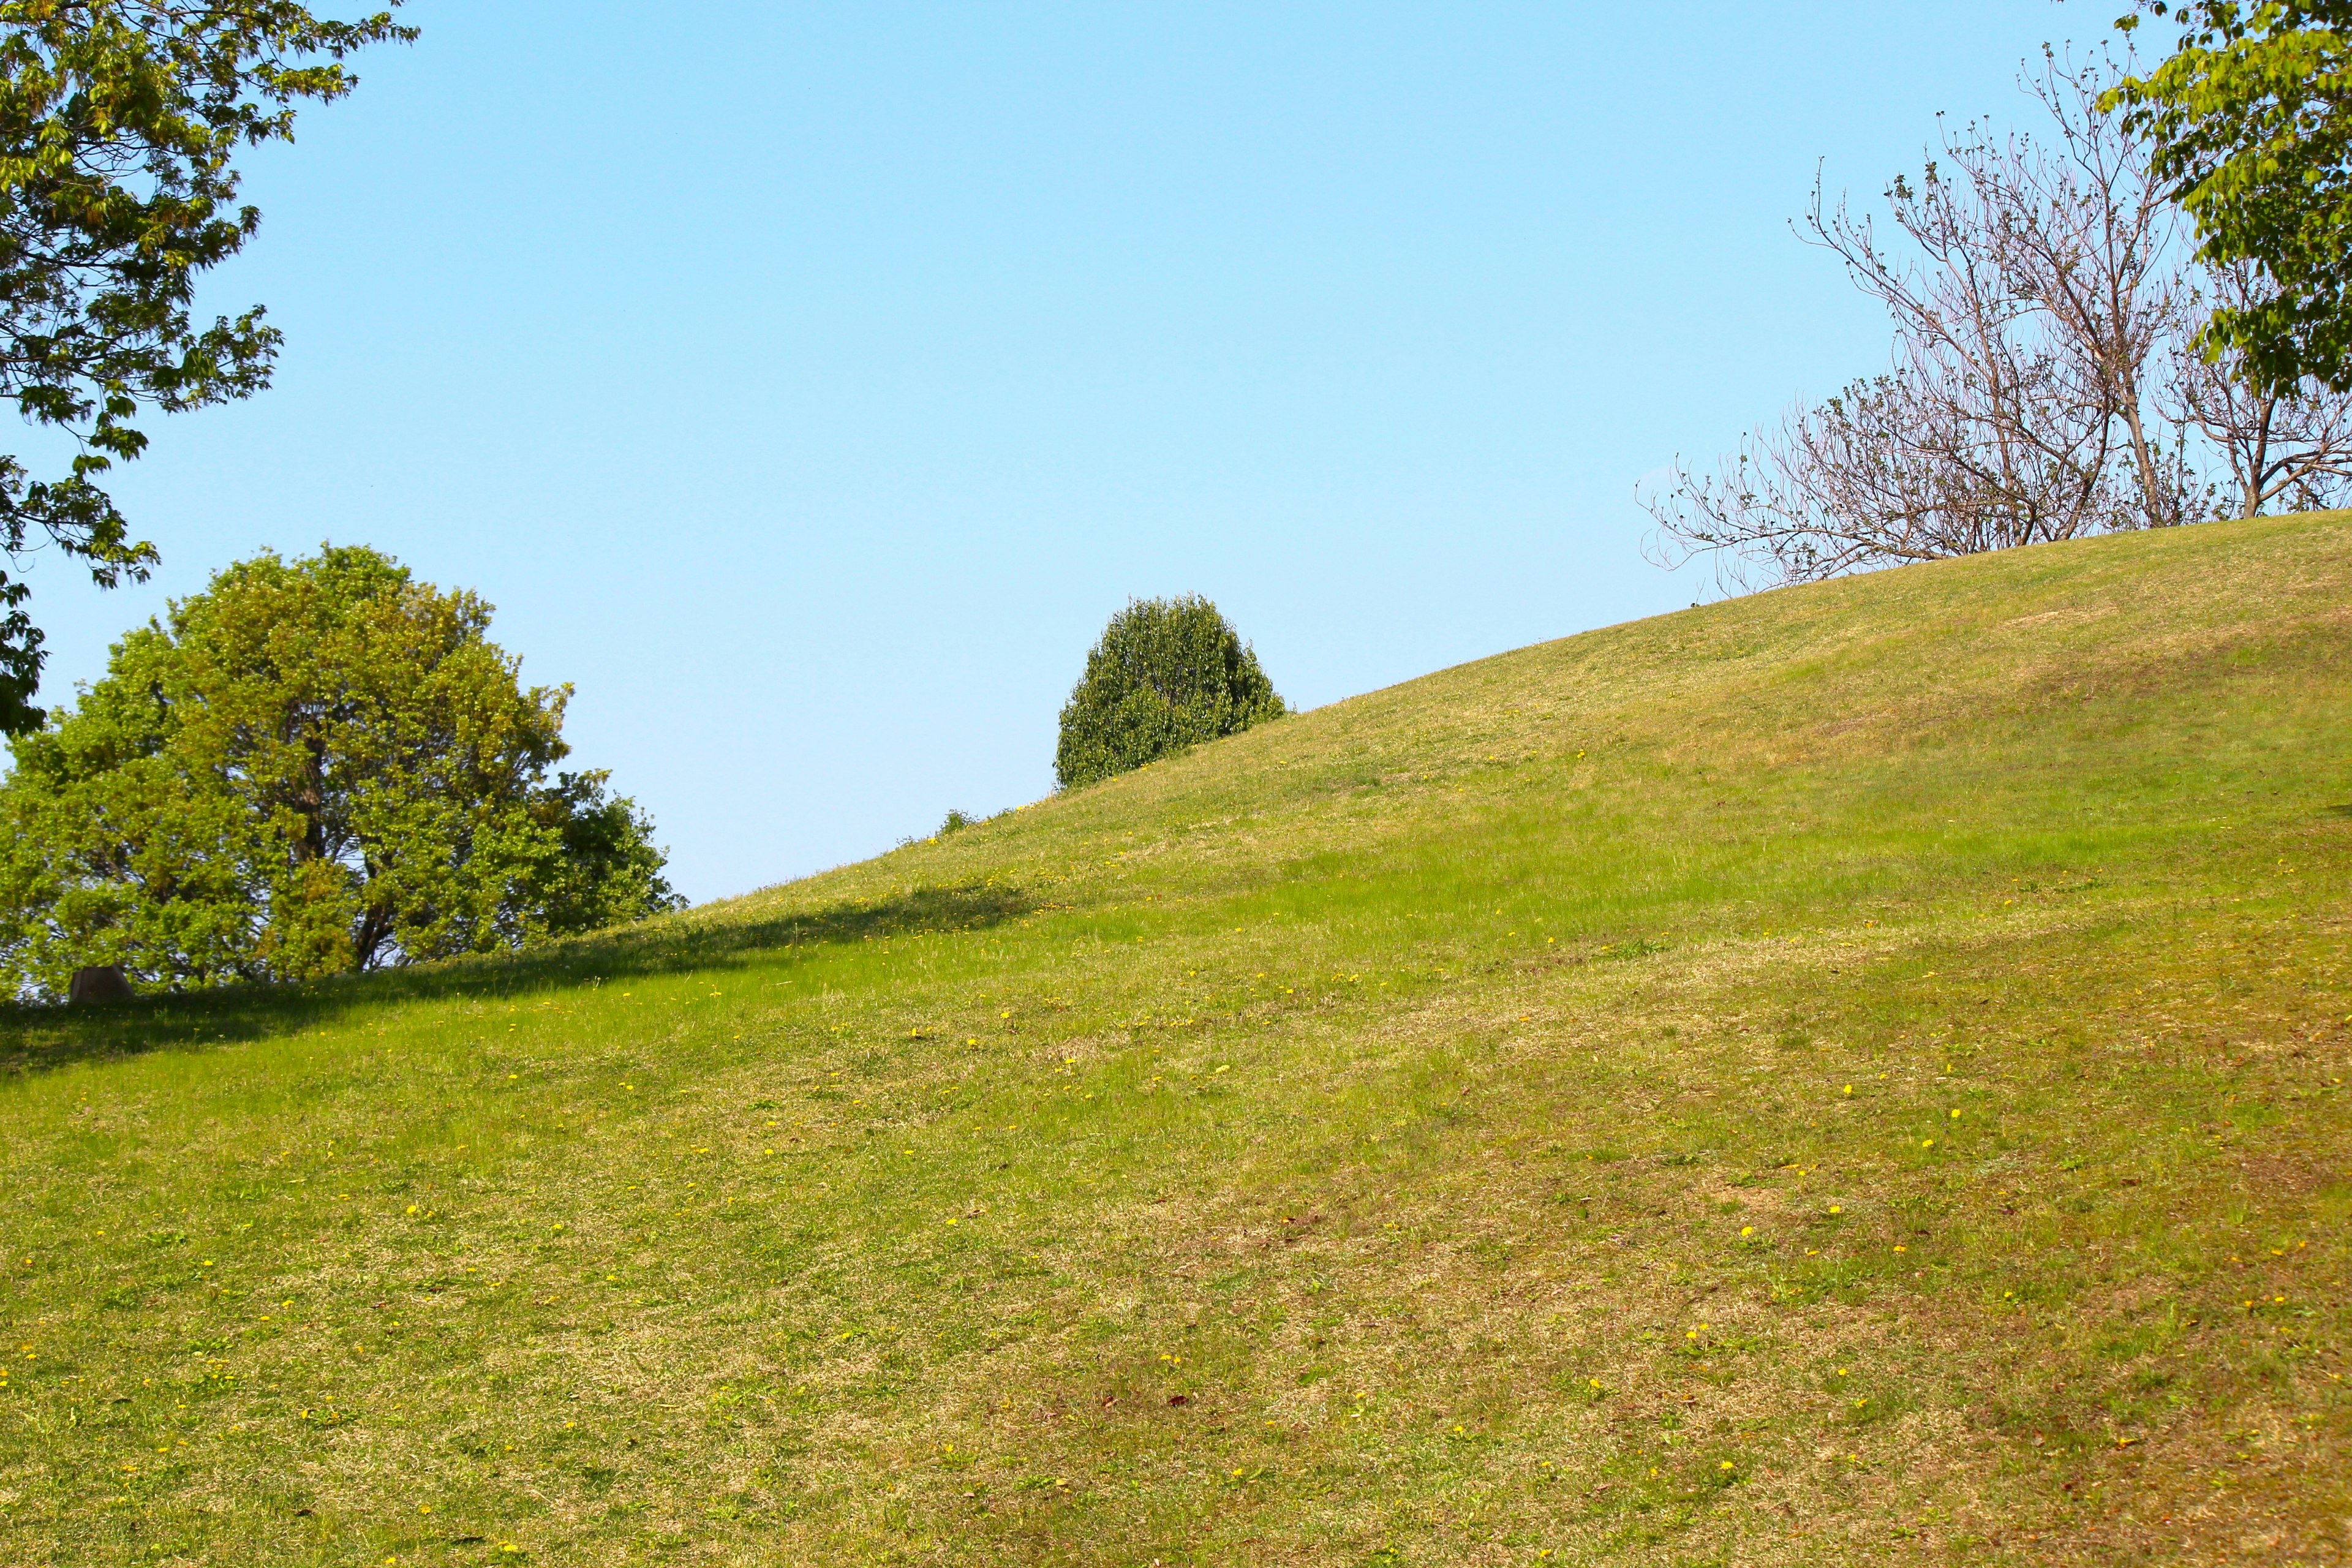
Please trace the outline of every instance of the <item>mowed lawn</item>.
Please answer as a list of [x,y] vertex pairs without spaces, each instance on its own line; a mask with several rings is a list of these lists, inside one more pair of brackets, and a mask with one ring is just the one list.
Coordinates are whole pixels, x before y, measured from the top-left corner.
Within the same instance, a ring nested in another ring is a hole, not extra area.
[[1756,596],[1526,649],[1315,711],[866,863],[549,953],[290,992],[0,1017],[1,1559],[11,1563],[2340,1563],[2350,1549],[2352,1055],[2352,517],[2228,523],[2022,551]]

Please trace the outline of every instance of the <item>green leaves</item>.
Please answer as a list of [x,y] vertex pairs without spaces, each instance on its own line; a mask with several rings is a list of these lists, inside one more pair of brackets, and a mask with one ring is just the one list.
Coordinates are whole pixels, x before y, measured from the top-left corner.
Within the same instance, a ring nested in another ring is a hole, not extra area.
[[[413,37],[384,11],[352,23],[322,21],[285,0],[236,0],[194,7],[151,0],[0,0],[0,391],[29,422],[65,429],[82,447],[61,478],[37,480],[13,458],[0,457],[0,550],[14,555],[46,540],[87,563],[101,586],[142,577],[156,557],[98,484],[113,462],[138,458],[148,439],[133,422],[146,407],[173,413],[249,396],[268,385],[280,338],[258,307],[204,326],[190,314],[194,276],[236,254],[258,228],[259,212],[237,203],[239,147],[290,138],[298,102],[341,98],[356,82],[341,62],[364,44]],[[13,584],[0,625],[0,731],[20,733],[40,722],[30,698],[42,658],[39,635],[22,608],[22,584]]]
[[1135,601],[1110,620],[1062,715],[1055,773],[1062,787],[1077,787],[1139,766],[1188,746],[1241,731],[1286,711],[1248,647],[1209,601],[1195,595],[1172,599]]
[[2305,376],[2316,376],[2336,391],[2352,390],[2352,0],[2191,0],[2143,8],[2179,20],[2183,29],[2175,51],[2154,70],[2121,82],[2106,101],[2154,146],[2154,170],[2197,224],[2200,258],[2218,267],[2253,262],[2274,288],[2257,298],[2217,311],[2204,341],[2208,353],[2240,353],[2251,375],[2269,391],[2287,391]]
[[486,638],[491,608],[474,595],[416,583],[399,563],[370,549],[331,547],[293,563],[268,553],[219,573],[207,592],[173,605],[168,627],[151,624],[126,636],[77,710],[15,742],[16,772],[0,789],[0,971],[19,989],[55,994],[75,966],[115,962],[149,984],[179,987],[308,977],[516,946],[674,907],[647,821],[628,800],[606,797],[603,773],[546,774],[568,752],[560,732],[568,688],[521,688],[516,660]]

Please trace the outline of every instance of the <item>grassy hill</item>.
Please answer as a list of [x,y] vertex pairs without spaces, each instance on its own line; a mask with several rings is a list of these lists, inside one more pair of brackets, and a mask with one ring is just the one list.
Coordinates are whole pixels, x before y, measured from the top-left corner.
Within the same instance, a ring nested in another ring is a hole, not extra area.
[[1760,595],[1524,649],[1318,710],[870,862],[538,957],[278,994],[5,1017],[0,1084],[0,1560],[12,1563],[1717,1563],[2341,1562],[2352,1511],[2352,1107],[2347,1098],[2352,849],[2352,518],[2318,515],[2048,546]]

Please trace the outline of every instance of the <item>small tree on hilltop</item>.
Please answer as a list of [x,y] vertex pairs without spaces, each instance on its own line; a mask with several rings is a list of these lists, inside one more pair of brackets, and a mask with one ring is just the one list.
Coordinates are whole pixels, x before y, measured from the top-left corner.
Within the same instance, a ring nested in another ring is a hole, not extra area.
[[525,944],[675,907],[647,821],[627,799],[607,796],[604,773],[549,773],[568,752],[560,732],[568,688],[520,687],[517,661],[485,637],[491,608],[472,593],[440,591],[372,549],[331,547],[292,563],[270,553],[236,564],[113,647],[105,677],[13,745],[15,770],[0,789],[0,976],[9,991],[56,995],[78,965],[118,963],[144,984],[175,988],[299,979]]
[[1287,711],[1249,647],[1207,598],[1186,595],[1171,600],[1138,600],[1112,617],[1061,715],[1055,772],[1061,787],[1073,788],[1123,773],[1193,744],[1242,731]]

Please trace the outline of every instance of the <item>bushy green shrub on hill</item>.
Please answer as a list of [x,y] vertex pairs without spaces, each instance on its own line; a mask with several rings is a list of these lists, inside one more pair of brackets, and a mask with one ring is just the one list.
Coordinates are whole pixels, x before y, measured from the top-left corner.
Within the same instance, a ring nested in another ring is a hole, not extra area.
[[1134,602],[1110,620],[1061,717],[1055,775],[1065,789],[1085,784],[1138,767],[1193,744],[1239,731],[1287,711],[1251,650],[1212,603],[1197,595]]
[[331,547],[292,563],[270,553],[236,564],[113,647],[106,677],[12,747],[16,767],[0,790],[0,992],[58,994],[76,966],[119,963],[141,984],[178,988],[301,978],[502,948],[613,923],[674,905],[648,822],[629,800],[607,795],[604,773],[549,773],[569,751],[560,733],[569,688],[520,687],[517,661],[485,637],[491,608],[470,592],[442,592],[372,549]]

